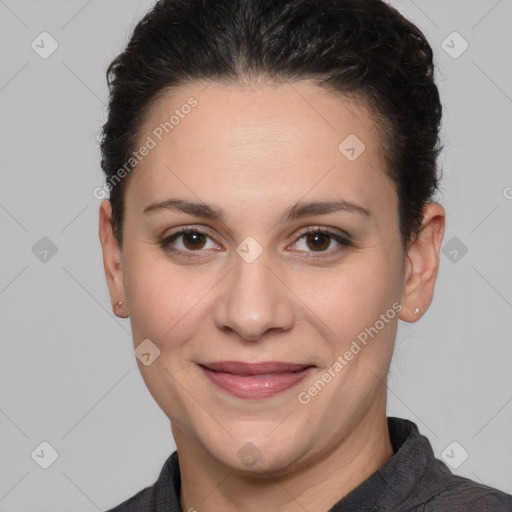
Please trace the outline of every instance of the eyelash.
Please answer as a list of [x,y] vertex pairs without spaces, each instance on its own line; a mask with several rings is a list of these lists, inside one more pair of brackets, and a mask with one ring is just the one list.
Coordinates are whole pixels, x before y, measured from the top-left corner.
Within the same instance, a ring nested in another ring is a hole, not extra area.
[[[348,239],[339,234],[332,232],[325,228],[315,227],[317,228],[307,229],[300,232],[295,243],[307,235],[319,233],[329,236],[331,240],[334,240],[340,244],[338,248],[334,250],[324,251],[318,251],[317,255],[314,250],[310,256],[305,257],[310,259],[323,258],[331,256],[333,252],[337,253],[344,248],[353,247],[352,242]],[[170,244],[182,235],[189,233],[195,233],[206,236],[217,243],[209,233],[200,229],[199,229],[192,226],[183,228],[179,231],[172,234],[157,242],[164,251],[169,251],[176,254],[191,258],[197,258],[202,256],[193,254],[196,252],[201,252],[202,248],[195,251],[191,250],[185,251],[172,247]]]

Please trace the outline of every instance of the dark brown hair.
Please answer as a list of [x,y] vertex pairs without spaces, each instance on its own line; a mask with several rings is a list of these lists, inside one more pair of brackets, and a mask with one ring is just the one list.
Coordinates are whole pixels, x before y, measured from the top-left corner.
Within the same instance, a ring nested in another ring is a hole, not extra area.
[[[141,125],[160,94],[173,87],[196,81],[245,82],[248,77],[262,76],[277,82],[309,79],[318,85],[363,100],[377,120],[387,163],[386,172],[395,184],[399,201],[400,231],[405,243],[416,233],[421,225],[423,208],[433,197],[438,185],[437,157],[440,151],[439,134],[442,112],[438,89],[435,83],[432,49],[419,29],[383,0],[159,0],[136,26],[125,50],[112,61],[106,74],[110,92],[107,120],[103,127],[101,145],[102,167],[108,183],[126,165],[135,149]],[[110,189],[115,237],[122,243],[124,192],[128,179],[123,179]]]

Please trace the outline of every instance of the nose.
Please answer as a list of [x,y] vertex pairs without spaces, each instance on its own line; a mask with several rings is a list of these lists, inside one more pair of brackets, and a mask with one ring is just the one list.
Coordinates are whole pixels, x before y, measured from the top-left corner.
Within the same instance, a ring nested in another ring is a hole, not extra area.
[[292,300],[293,294],[278,276],[278,271],[274,271],[270,266],[264,251],[255,261],[248,263],[236,254],[233,269],[223,281],[214,309],[214,319],[216,327],[224,331],[234,331],[243,339],[249,341],[258,341],[267,333],[275,330],[276,332],[289,330],[292,326],[294,321],[294,312]]

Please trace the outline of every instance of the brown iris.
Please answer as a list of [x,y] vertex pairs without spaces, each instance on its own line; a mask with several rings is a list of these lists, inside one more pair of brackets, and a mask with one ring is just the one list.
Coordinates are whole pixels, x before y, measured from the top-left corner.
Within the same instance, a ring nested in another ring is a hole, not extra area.
[[[306,240],[309,248],[315,251],[320,250],[324,250],[328,248],[330,243],[331,237],[327,234],[317,232],[311,233],[307,235]],[[309,243],[312,242],[312,244]]]
[[202,248],[206,242],[206,237],[204,234],[197,232],[182,233],[183,243],[186,248],[191,250],[198,249]]

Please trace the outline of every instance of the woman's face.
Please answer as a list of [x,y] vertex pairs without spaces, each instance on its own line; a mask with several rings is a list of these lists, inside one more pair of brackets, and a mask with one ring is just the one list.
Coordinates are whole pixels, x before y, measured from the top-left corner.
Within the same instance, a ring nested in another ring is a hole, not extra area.
[[385,381],[393,347],[407,267],[399,230],[398,205],[395,188],[385,172],[377,127],[364,107],[309,83],[278,86],[187,85],[164,96],[153,111],[140,138],[139,164],[126,183],[124,237],[117,276],[110,283],[113,300],[123,299],[132,327],[135,348],[141,344],[139,366],[148,388],[171,422],[177,445],[185,443],[235,470],[270,473],[290,470],[327,453],[356,433],[356,426],[370,423],[385,412]]

